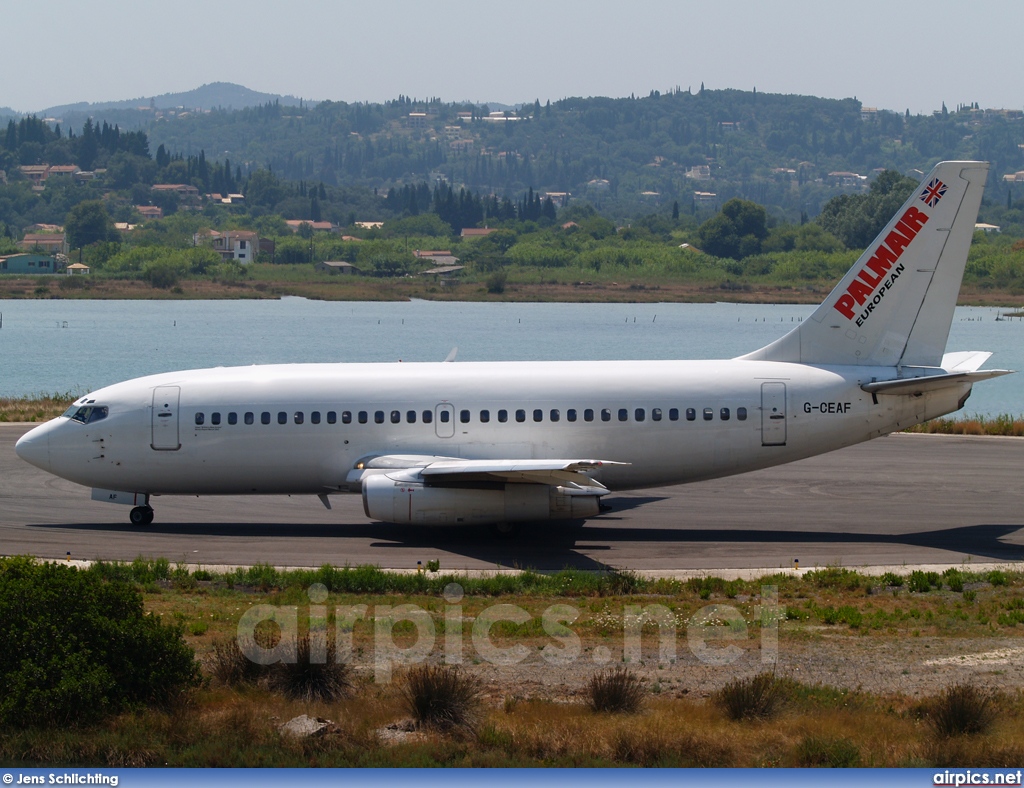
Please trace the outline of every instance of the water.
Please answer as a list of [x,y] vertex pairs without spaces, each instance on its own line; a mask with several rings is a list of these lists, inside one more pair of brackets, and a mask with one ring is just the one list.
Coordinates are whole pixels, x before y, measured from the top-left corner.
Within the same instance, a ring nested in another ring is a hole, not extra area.
[[[728,358],[754,350],[782,335],[811,313],[813,306],[724,304],[558,304],[415,302],[324,302],[289,298],[257,301],[158,301],[0,300],[0,397],[71,391],[81,393],[128,378],[177,369],[284,362],[354,361],[441,361],[457,346],[457,360],[522,360]],[[996,321],[999,309],[957,307],[947,350],[988,350],[996,353],[985,366],[1024,370],[1024,322],[1018,319]],[[970,415],[1024,414],[1024,385],[1016,374],[977,385],[964,411]]]

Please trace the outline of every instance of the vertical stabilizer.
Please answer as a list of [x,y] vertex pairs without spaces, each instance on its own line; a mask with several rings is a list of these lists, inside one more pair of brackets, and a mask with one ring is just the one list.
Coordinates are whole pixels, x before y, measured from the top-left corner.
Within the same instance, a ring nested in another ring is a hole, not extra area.
[[763,348],[740,358],[816,364],[897,366],[902,365],[939,366],[943,356],[988,171],[988,162],[941,162],[934,168],[811,317],[791,332]]

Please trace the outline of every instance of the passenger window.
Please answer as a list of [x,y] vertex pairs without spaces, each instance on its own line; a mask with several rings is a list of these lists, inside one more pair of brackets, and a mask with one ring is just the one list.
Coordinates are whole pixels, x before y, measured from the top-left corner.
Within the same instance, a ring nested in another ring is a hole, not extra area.
[[236,425],[238,420],[237,413],[235,412],[229,412],[228,414],[227,421],[229,425]]
[[489,410],[480,410],[480,423],[489,423],[490,417]]
[[504,409],[498,410],[498,415],[497,417],[499,422],[504,423],[508,421],[508,411]]
[[588,422],[592,422],[594,419],[594,410],[589,408],[584,410],[584,421]]
[[747,409],[744,407],[738,407],[736,413],[738,421],[745,421],[747,417]]
[[678,408],[671,408],[669,411],[669,419],[672,421],[677,421],[679,418],[679,412]]
[[414,410],[409,410],[406,415],[407,423],[413,424],[417,422],[417,412]]
[[566,415],[567,421],[572,422],[577,422],[577,409],[567,409]]
[[560,419],[560,411],[557,409],[550,409],[550,420],[553,422],[558,422]]
[[361,424],[366,424],[368,421],[368,413],[365,411],[359,411],[358,414],[358,422]]
[[422,413],[422,417],[423,423],[428,424],[432,423],[433,417],[433,412],[430,410],[424,410]]
[[653,421],[662,421],[662,409],[658,408],[653,408],[651,412],[651,416]]
[[730,408],[720,408],[720,414],[721,420],[726,421],[730,419]]
[[304,420],[304,412],[295,412],[293,416],[294,423],[297,425],[303,424]]
[[526,413],[524,409],[517,409],[515,416],[517,422],[525,422],[526,418]]
[[601,421],[607,422],[611,420],[611,410],[607,408],[601,409]]
[[203,425],[205,420],[204,413],[198,411],[195,415],[195,425]]
[[244,422],[246,425],[250,425],[254,424],[254,413],[250,412],[246,412],[244,415]]
[[384,423],[385,415],[383,411],[379,410],[374,412],[374,419],[375,423],[380,424]]
[[686,408],[686,421],[694,421],[696,418],[696,412],[694,408]]
[[261,412],[261,423],[264,425],[269,425],[271,422],[271,412]]
[[440,411],[439,418],[442,423],[448,423],[451,418],[451,414],[447,409]]
[[287,423],[288,419],[288,414],[285,412],[278,412],[277,416],[277,420],[279,424],[283,425]]
[[628,420],[628,409],[624,408],[620,408],[618,411],[618,419],[620,422],[624,422]]
[[219,425],[221,422],[221,415],[218,411],[211,414],[211,425]]
[[321,415],[319,411],[313,411],[310,415],[310,420],[312,424],[320,424],[321,420]]
[[709,407],[703,409],[703,418],[705,421],[709,421],[713,419],[713,409]]
[[469,423],[470,419],[470,412],[467,408],[460,411],[460,419],[461,423]]
[[391,423],[396,424],[401,423],[401,412],[397,410],[393,410],[390,415],[390,419]]
[[543,413],[542,409],[533,409],[533,422],[541,422],[543,419]]
[[634,413],[634,417],[637,422],[641,422],[645,421],[645,409],[641,408],[637,408]]

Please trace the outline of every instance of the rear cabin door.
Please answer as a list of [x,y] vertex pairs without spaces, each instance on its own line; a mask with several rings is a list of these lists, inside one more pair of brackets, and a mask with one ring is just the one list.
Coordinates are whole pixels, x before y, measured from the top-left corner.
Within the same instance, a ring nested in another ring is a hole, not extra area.
[[160,451],[175,451],[181,448],[179,437],[179,409],[180,387],[176,386],[159,386],[154,389],[151,413],[152,425],[152,435],[151,448]]
[[786,384],[782,382],[764,382],[761,387],[762,407],[762,446],[786,446],[787,435],[786,418]]

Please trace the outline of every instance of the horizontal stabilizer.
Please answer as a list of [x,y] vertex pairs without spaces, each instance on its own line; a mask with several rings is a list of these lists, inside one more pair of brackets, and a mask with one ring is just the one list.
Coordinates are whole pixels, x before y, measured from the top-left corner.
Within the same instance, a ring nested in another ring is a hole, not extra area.
[[913,378],[907,378],[873,382],[861,384],[861,388],[868,393],[877,394],[890,394],[915,395],[937,390],[965,383],[972,383],[1008,374],[1012,374],[1012,370],[995,370],[957,372]]

